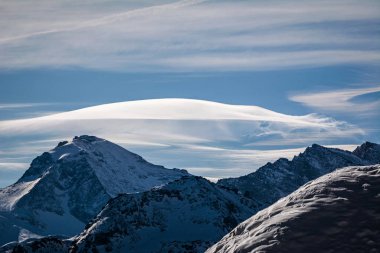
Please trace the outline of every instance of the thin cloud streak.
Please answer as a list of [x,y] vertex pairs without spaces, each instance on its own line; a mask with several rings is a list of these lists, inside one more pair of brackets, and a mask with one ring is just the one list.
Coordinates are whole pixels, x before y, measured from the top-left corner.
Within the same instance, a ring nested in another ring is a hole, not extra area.
[[328,91],[309,93],[294,95],[290,96],[289,99],[296,102],[301,103],[306,106],[318,109],[324,111],[332,111],[345,113],[360,112],[364,112],[369,115],[378,113],[378,109],[380,108],[380,100],[375,101],[371,102],[364,102],[360,103],[351,101],[356,97],[373,93],[380,92],[380,86],[373,87],[366,87],[349,89],[345,89]]
[[8,170],[17,171],[24,171],[29,167],[29,163],[10,162],[6,163],[5,162],[1,162],[0,165],[0,171],[10,171]]
[[[190,1],[166,2],[148,6],[137,7],[118,3],[110,10],[104,7],[105,3],[99,2],[92,6],[82,5],[62,5],[46,2],[44,8],[51,10],[43,16],[37,8],[29,5],[20,5],[17,1],[13,4],[5,3],[10,14],[5,13],[0,19],[0,27],[6,28],[0,38],[0,69],[13,69],[43,67],[79,67],[93,69],[121,71],[183,71],[258,70],[324,66],[344,64],[365,64],[378,65],[380,61],[379,35],[368,24],[374,24],[379,21],[380,4],[373,1],[324,1],[303,3],[298,1],[252,2],[237,1],[233,2]],[[21,15],[10,15],[17,10]],[[70,12],[70,19],[63,18]]]
[[25,108],[36,107],[52,105],[51,103],[5,103],[1,104],[0,102],[0,110],[5,109],[14,109]]
[[132,10],[120,13],[114,14],[91,20],[87,20],[73,26],[68,26],[65,28],[48,30],[30,33],[17,36],[4,38],[0,38],[0,43],[8,43],[17,40],[26,39],[30,37],[40,36],[45,35],[56,33],[68,32],[73,31],[100,26],[119,21],[122,19],[138,16],[153,12],[158,12],[175,9],[204,2],[205,1],[199,0],[183,0],[175,3],[155,6]]

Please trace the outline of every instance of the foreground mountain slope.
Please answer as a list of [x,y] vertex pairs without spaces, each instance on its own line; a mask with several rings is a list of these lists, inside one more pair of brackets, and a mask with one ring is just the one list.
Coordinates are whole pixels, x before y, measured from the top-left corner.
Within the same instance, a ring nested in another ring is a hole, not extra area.
[[214,184],[201,177],[183,177],[164,186],[147,192],[132,194],[124,194],[111,200],[95,219],[87,226],[85,230],[75,241],[74,252],[108,251],[117,252],[202,252],[234,227],[241,221],[250,216],[252,212],[246,205],[242,204],[236,193],[225,191]]
[[[32,232],[38,234],[60,234],[73,235],[80,232],[86,223],[97,214],[110,198],[114,197],[121,193],[145,191],[189,174],[181,170],[170,170],[160,166],[154,165],[146,161],[142,157],[130,152],[115,144],[93,136],[75,137],[71,142],[62,142],[56,147],[33,160],[30,167],[15,184],[0,190],[0,229],[5,229],[0,232],[0,244],[8,242],[11,236],[14,240],[20,239],[16,235],[20,236],[22,231],[26,233]],[[10,225],[15,233],[4,233]]]
[[218,181],[218,185],[234,189],[238,191],[246,197],[252,199],[255,203],[254,207],[260,210],[268,206],[276,201],[292,192],[305,183],[333,171],[338,168],[357,165],[368,165],[377,163],[380,159],[380,145],[373,143],[366,142],[353,152],[345,151],[334,148],[328,148],[315,144],[308,148],[302,153],[290,160],[282,158],[273,163],[269,163],[252,173],[242,177],[222,179]]
[[249,252],[379,252],[380,246],[379,238],[380,234],[380,165],[361,167],[350,167],[338,170],[315,180],[305,185],[293,193],[258,213],[238,226],[215,245],[208,249],[206,253]]

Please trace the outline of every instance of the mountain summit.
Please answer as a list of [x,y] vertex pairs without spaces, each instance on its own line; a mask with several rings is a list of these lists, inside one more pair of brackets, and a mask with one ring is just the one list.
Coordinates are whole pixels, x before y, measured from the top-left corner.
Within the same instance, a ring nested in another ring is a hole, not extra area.
[[60,142],[54,149],[44,153],[33,160],[30,167],[16,183],[0,190],[0,217],[18,225],[12,229],[13,233],[1,233],[0,243],[8,242],[11,236],[12,240],[18,240],[22,233],[51,234],[61,234],[72,235],[79,232],[89,220],[95,216],[107,202],[110,199],[122,193],[127,193],[147,191],[156,186],[162,185],[189,174],[185,170],[169,169],[149,163],[141,157],[115,144],[97,137],[84,135],[75,138],[71,141]]
[[254,208],[260,210],[270,205],[279,199],[287,195],[309,181],[331,172],[339,168],[348,166],[378,164],[380,160],[380,145],[373,143],[366,142],[360,146],[353,152],[346,151],[334,148],[329,148],[316,144],[309,147],[302,153],[290,160],[283,158],[279,159],[273,163],[268,163],[254,172],[247,175],[236,178],[228,178],[219,180],[218,185],[233,189],[248,198],[252,199],[255,203]]

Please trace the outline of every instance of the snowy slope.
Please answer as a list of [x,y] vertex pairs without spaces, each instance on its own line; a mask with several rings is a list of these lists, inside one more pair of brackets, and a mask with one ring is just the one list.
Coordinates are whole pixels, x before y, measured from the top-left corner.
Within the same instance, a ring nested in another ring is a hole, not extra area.
[[[38,234],[56,234],[73,235],[80,232],[86,223],[97,214],[110,198],[114,197],[121,193],[127,193],[145,191],[189,174],[185,171],[176,169],[172,170],[149,163],[139,156],[130,152],[115,144],[93,136],[75,137],[71,142],[60,142],[57,147],[33,160],[30,167],[15,184],[0,190],[0,215],[3,219],[0,228],[9,224],[16,224],[20,232],[26,225],[28,230]],[[0,230],[0,244],[8,242],[10,237]],[[12,236],[14,241],[19,239]]]
[[341,169],[319,178],[305,185],[290,195],[280,200],[271,206],[263,210],[239,225],[216,244],[206,251],[207,253],[248,252],[349,252],[379,252],[380,246],[379,236],[380,232],[380,165],[361,167],[349,167]]
[[302,153],[290,160],[282,158],[273,163],[269,163],[252,173],[242,177],[222,179],[218,181],[218,185],[223,186],[237,190],[246,197],[252,199],[255,203],[254,207],[258,209],[263,209],[276,201],[292,192],[302,185],[309,181],[342,167],[357,165],[368,165],[377,163],[380,159],[380,145],[372,143],[366,142],[353,152],[345,151],[333,148],[328,148],[315,144],[308,148]]
[[[40,245],[34,249],[43,250],[47,247],[55,247],[55,252],[67,252],[67,247],[71,247],[72,252],[91,252],[91,250],[121,252],[201,252],[228,232],[239,222],[260,210],[266,205],[272,204],[288,191],[296,189],[308,180],[327,173],[341,166],[360,164],[370,164],[380,156],[377,152],[378,144],[366,143],[357,148],[361,155],[350,152],[313,145],[291,161],[282,158],[273,164],[268,164],[256,172],[244,177],[247,185],[241,184],[240,178],[226,180],[235,183],[230,185],[220,184],[213,184],[202,178],[190,176],[186,176],[159,187],[141,193],[123,194],[112,199],[108,203],[96,218],[89,223],[81,234],[69,241],[56,242],[56,238],[31,240],[20,244],[8,245],[9,250],[18,247],[33,252],[32,245]],[[241,189],[236,189],[235,185],[247,187],[252,193],[248,194]],[[368,159],[367,152],[371,154]]]
[[242,204],[240,199],[235,193],[226,191],[203,178],[190,176],[181,178],[166,185],[147,192],[132,194],[124,194],[111,200],[100,213],[74,241],[76,252],[92,252],[90,250],[120,252],[202,252],[234,227],[241,221],[250,216],[252,212],[247,206]]

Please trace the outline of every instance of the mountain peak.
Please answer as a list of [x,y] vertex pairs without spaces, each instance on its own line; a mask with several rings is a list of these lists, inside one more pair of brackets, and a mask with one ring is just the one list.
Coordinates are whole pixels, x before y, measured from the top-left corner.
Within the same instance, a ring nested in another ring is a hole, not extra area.
[[305,149],[304,154],[306,154],[316,152],[326,151],[330,149],[328,148],[327,148],[321,145],[315,143]]
[[[123,193],[130,193],[147,191],[155,187],[160,186],[189,174],[185,170],[173,169],[168,169],[162,166],[149,163],[140,156],[129,151],[120,146],[108,141],[94,136],[82,135],[70,141],[63,141],[49,151],[42,154],[33,160],[29,168],[15,184],[0,190],[0,211],[9,212],[32,225],[34,233],[50,234],[61,233],[72,235],[80,231],[83,225],[96,215],[99,210],[106,204],[109,199]],[[45,217],[53,218],[57,223],[48,228]]]
[[27,175],[32,174],[36,177],[41,177],[48,170],[59,170],[59,174],[65,173],[66,169],[71,171],[74,167],[87,170],[95,175],[108,194],[113,197],[121,193],[126,193],[144,191],[167,182],[170,178],[174,180],[184,175],[189,175],[185,170],[170,170],[159,165],[155,165],[148,162],[140,156],[127,150],[120,146],[99,137],[86,135],[76,136],[70,141],[65,141],[61,142],[54,148],[48,152],[44,153],[33,161],[31,168],[24,174],[23,179]]
[[379,145],[367,143],[355,153],[334,148],[330,148],[315,144],[307,147],[305,151],[296,156],[291,160],[281,158],[273,163],[268,163],[254,172],[242,177],[225,179],[218,180],[217,184],[230,188],[236,189],[245,196],[259,203],[259,207],[265,207],[290,193],[305,183],[318,177],[342,167],[360,165],[374,164],[380,162],[380,152]]
[[365,142],[356,149],[369,150],[375,148],[376,148],[380,147],[380,145],[379,144],[367,141]]
[[378,144],[367,141],[361,145],[354,150],[353,153],[357,156],[364,160],[368,161],[370,163],[380,163],[380,145]]
[[78,140],[88,142],[92,143],[90,142],[100,141],[104,141],[104,139],[99,138],[95,136],[86,135],[83,135],[79,136],[75,136],[73,139],[73,141],[77,141]]

